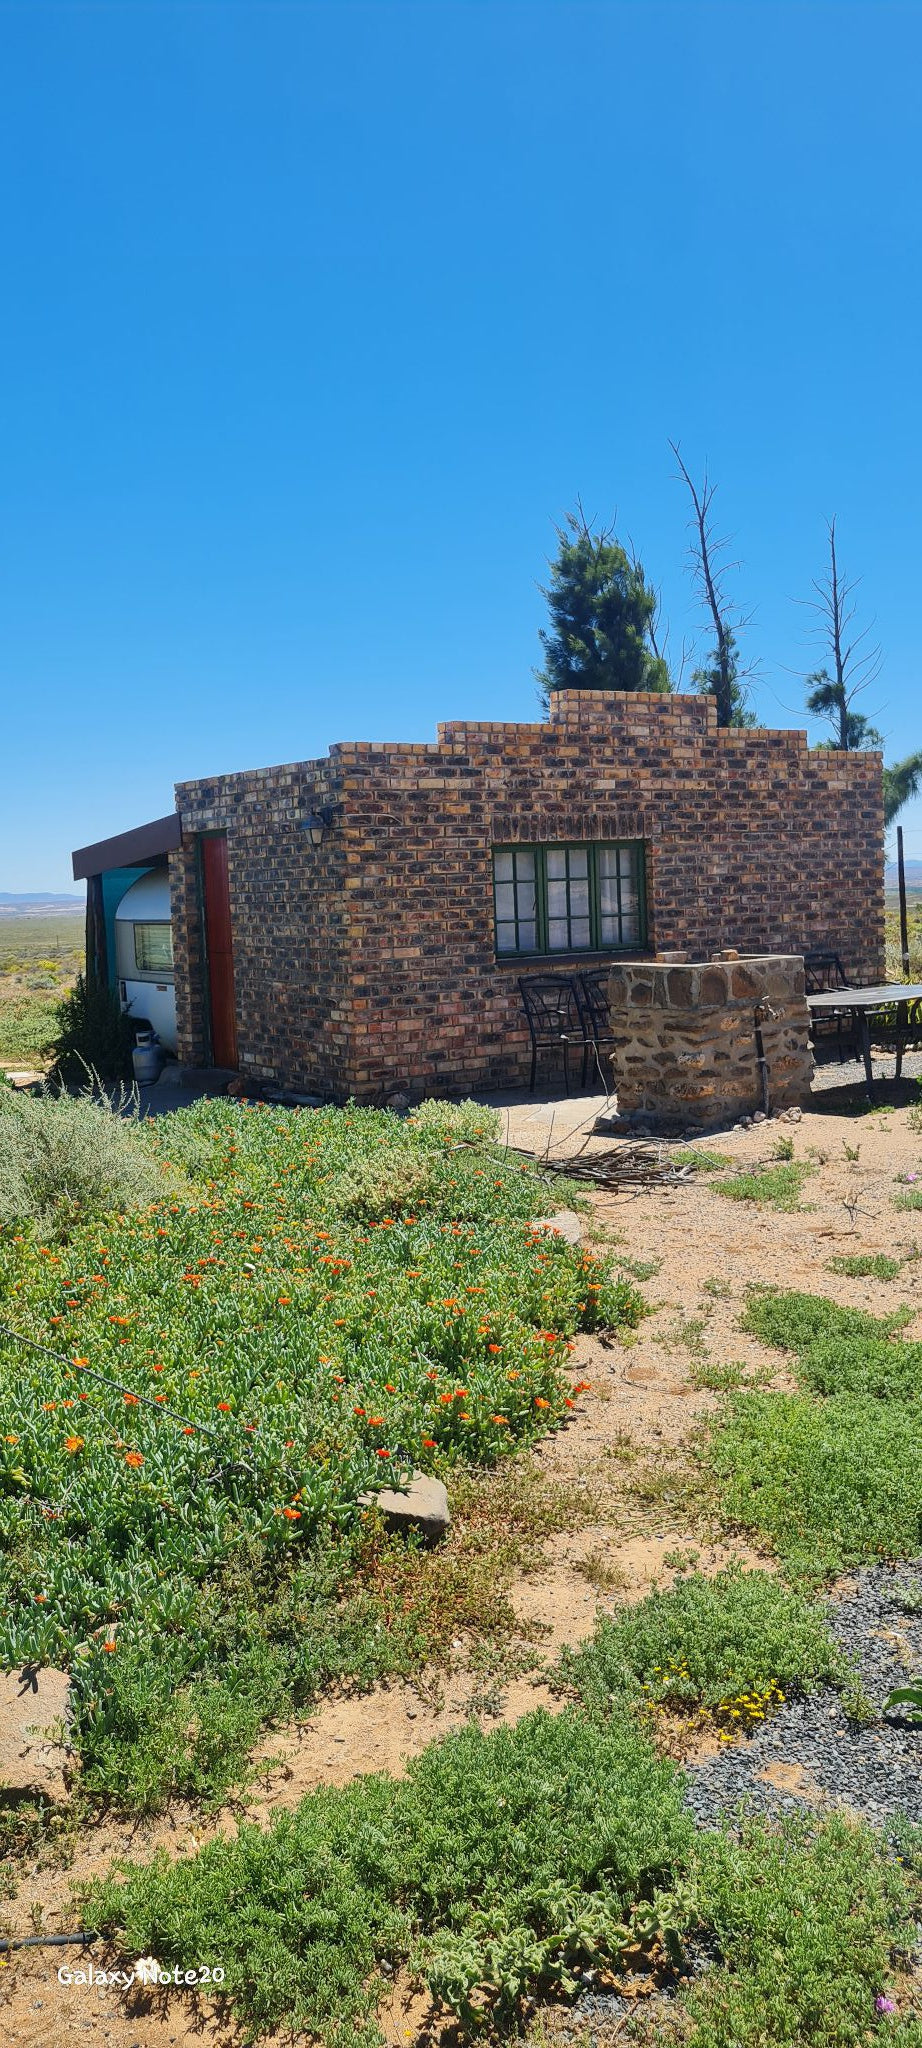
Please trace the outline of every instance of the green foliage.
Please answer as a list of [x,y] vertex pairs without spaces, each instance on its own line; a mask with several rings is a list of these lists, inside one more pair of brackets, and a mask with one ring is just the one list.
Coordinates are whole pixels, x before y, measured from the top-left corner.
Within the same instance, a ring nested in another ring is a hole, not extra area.
[[678,1148],[670,1154],[671,1163],[677,1166],[691,1166],[703,1173],[710,1173],[732,1167],[734,1162],[731,1156],[717,1151],[707,1149],[699,1145]]
[[122,1095],[112,1105],[94,1077],[78,1096],[44,1083],[36,1095],[4,1088],[0,1093],[0,1230],[34,1229],[56,1241],[65,1240],[80,1225],[111,1211],[134,1211],[163,1195],[166,1176],[139,1140],[135,1120],[136,1104]]
[[[718,721],[731,727],[750,729],[756,728],[759,722],[755,712],[748,707],[746,690],[739,673],[739,652],[735,634],[731,631],[726,632],[726,694],[729,706],[729,718]],[[724,682],[719,647],[715,646],[704,663],[693,670],[691,680],[694,689],[698,695],[714,695],[721,704],[724,694]]]
[[497,1144],[502,1140],[503,1120],[498,1110],[470,1099],[456,1102],[429,1098],[411,1111],[408,1121],[412,1129],[452,1144],[479,1143]]
[[786,1291],[758,1290],[751,1297],[741,1324],[768,1344],[797,1353],[797,1373],[803,1384],[819,1394],[853,1391],[882,1399],[917,1400],[922,1390],[922,1343],[897,1340],[890,1334],[904,1318],[902,1313],[882,1320],[864,1312],[840,1307],[821,1296]]
[[800,1209],[804,1182],[812,1170],[808,1163],[791,1161],[758,1169],[720,1184],[718,1192],[729,1199],[769,1205],[781,1211],[791,1212]]
[[[369,1535],[360,1496],[413,1470],[495,1465],[563,1419],[578,1398],[566,1364],[576,1330],[637,1323],[642,1298],[607,1262],[530,1226],[548,1200],[538,1175],[487,1149],[467,1150],[376,1110],[293,1112],[209,1100],[140,1130],[67,1097],[24,1107],[15,1096],[0,1115],[96,1116],[91,1150],[97,1171],[110,1138],[168,1194],[142,1212],[75,1227],[61,1250],[26,1233],[0,1241],[0,1315],[64,1358],[25,1353],[0,1331],[0,1666],[33,1660],[74,1666],[80,1743],[90,1784],[146,1806],[175,1789],[211,1796],[234,1771],[266,1706],[309,1697],[328,1677],[410,1668],[427,1653],[426,1630],[416,1616],[341,1597]],[[368,1161],[390,1183],[414,1157],[432,1177],[429,1211],[360,1222],[344,1220],[340,1203]],[[76,1357],[119,1384],[112,1388],[84,1378]]]
[[886,1282],[897,1277],[905,1262],[878,1253],[835,1256],[827,1262],[827,1270],[854,1278],[873,1278]]
[[884,766],[883,774],[885,826],[892,824],[901,810],[922,789],[922,749],[895,763]]
[[647,585],[640,563],[632,562],[609,528],[592,535],[581,513],[566,515],[565,526],[557,528],[558,554],[551,566],[549,587],[543,591],[549,606],[551,631],[540,631],[545,666],[535,674],[547,703],[552,691],[568,688],[669,691],[667,666],[648,645],[656,610],[656,593]]
[[668,1593],[655,1591],[614,1619],[601,1618],[590,1643],[565,1657],[563,1667],[588,1711],[607,1712],[642,1694],[655,1703],[720,1710],[735,1706],[737,1718],[762,1718],[762,1707],[750,1716],[735,1703],[745,1698],[763,1701],[819,1684],[841,1681],[844,1662],[828,1635],[820,1610],[768,1572],[733,1566],[709,1578],[697,1573],[680,1580]]
[[689,2048],[821,2048],[858,2048],[879,2037],[899,2048],[920,2048],[922,2035],[917,2022],[900,2023],[875,2013],[875,2002],[892,1980],[895,1954],[916,1948],[917,1883],[891,1858],[872,1830],[835,1816],[822,1822],[794,1817],[774,1826],[762,1819],[745,1820],[737,1839],[729,1832],[701,1837],[696,1878],[696,1900],[701,1921],[713,1934],[721,1961],[701,1976],[685,2002],[693,2029],[683,2034]]
[[805,705],[812,715],[828,719],[834,729],[834,738],[820,743],[829,748],[848,751],[883,749],[883,736],[865,715],[850,709],[847,682],[837,682],[825,668],[807,676],[808,692]]
[[54,1057],[50,1072],[55,1079],[65,1083],[85,1083],[89,1069],[108,1081],[130,1081],[132,1077],[131,1053],[134,1042],[135,1023],[121,1010],[117,990],[95,978],[79,974],[73,988],[61,1001],[57,1010],[57,1029],[47,1049]]
[[[908,1685],[894,1689],[889,1694],[883,1704],[884,1713],[897,1709],[903,1709],[905,1717],[913,1727],[922,1727],[922,1680],[917,1680]],[[904,1712],[908,1707],[909,1713]]]
[[914,1189],[908,1192],[897,1195],[893,1198],[893,1204],[895,1208],[905,1211],[914,1211],[922,1209],[922,1189]]
[[556,1717],[540,1711],[486,1736],[471,1726],[429,1747],[400,1782],[367,1777],[340,1791],[319,1790],[265,1831],[245,1826],[233,1841],[214,1841],[186,1863],[156,1862],[93,1888],[83,1909],[92,1924],[120,1930],[126,1949],[170,1962],[221,1961],[239,2014],[248,2027],[264,2030],[284,2024],[342,2043],[367,2020],[384,1986],[373,1974],[376,1961],[416,1957],[440,1996],[464,2014],[473,1985],[488,1985],[500,2014],[510,2017],[522,1992],[571,1981],[574,1966],[618,1957],[628,1940],[675,1917],[675,1904],[657,1896],[684,1871],[692,1841],[692,1824],[681,1804],[681,1778],[629,1721],[614,1718],[603,1727],[571,1709]]
[[878,1558],[914,1557],[922,1547],[922,1420],[917,1409],[849,1392],[819,1402],[809,1397],[755,1392],[735,1395],[709,1441],[707,1462],[720,1487],[721,1510],[727,1522],[769,1539],[791,1575],[814,1584],[848,1566]]

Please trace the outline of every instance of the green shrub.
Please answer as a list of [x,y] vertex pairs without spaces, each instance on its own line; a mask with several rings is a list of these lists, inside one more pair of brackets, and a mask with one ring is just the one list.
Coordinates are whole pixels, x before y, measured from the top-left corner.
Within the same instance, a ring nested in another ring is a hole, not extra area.
[[797,1353],[797,1373],[804,1385],[823,1395],[851,1391],[886,1399],[916,1400],[922,1391],[922,1343],[895,1340],[889,1333],[907,1318],[905,1309],[883,1320],[861,1311],[840,1307],[823,1297],[794,1292],[765,1290],[753,1293],[741,1323],[765,1342]]
[[922,1189],[913,1188],[911,1191],[893,1196],[893,1206],[903,1211],[916,1211],[922,1209]]
[[422,1103],[411,1112],[408,1121],[410,1128],[418,1134],[455,1144],[485,1142],[493,1145],[501,1141],[503,1126],[502,1117],[497,1110],[469,1099],[458,1102],[430,1099]]
[[132,1076],[132,1051],[137,1023],[122,1011],[117,990],[94,978],[79,974],[73,988],[64,996],[57,1009],[57,1029],[45,1051],[52,1055],[51,1076],[60,1082],[84,1084],[89,1070],[107,1080],[131,1082]]
[[632,1934],[631,1909],[654,1908],[657,1891],[680,1875],[688,1859],[694,1830],[681,1802],[681,1778],[629,1721],[614,1719],[603,1728],[571,1709],[557,1717],[540,1711],[486,1736],[472,1726],[428,1747],[402,1782],[367,1777],[340,1791],[319,1790],[264,1831],[246,1826],[233,1841],[216,1841],[182,1864],[162,1860],[92,1888],[84,1908],[89,1924],[120,1930],[127,1951],[154,1954],[162,1961],[222,1963],[239,2015],[247,2026],[263,2030],[284,2024],[343,2043],[368,2018],[384,1985],[373,1974],[376,1960],[417,1956],[439,1996],[463,2013],[474,1985],[489,1985],[499,2011],[511,2016],[522,1993],[564,1981],[575,1963],[617,1957]]
[[433,1193],[433,1176],[429,1161],[414,1154],[396,1152],[385,1160],[373,1157],[357,1161],[350,1171],[339,1176],[331,1196],[331,1206],[337,1215],[357,1223],[379,1223],[386,1217],[397,1218],[418,1213],[429,1206]]
[[670,1154],[670,1162],[677,1167],[690,1166],[703,1173],[709,1173],[733,1167],[734,1162],[732,1156],[698,1145],[677,1149]]
[[[586,1707],[596,1713],[639,1697],[684,1708],[696,1706],[733,1712],[734,1719],[763,1719],[766,1701],[823,1683],[834,1683],[844,1675],[843,1659],[827,1633],[821,1611],[766,1572],[733,1566],[709,1579],[697,1573],[680,1581],[667,1593],[655,1591],[614,1619],[601,1618],[590,1643],[565,1657],[564,1668]],[[743,1706],[742,1701],[756,1701],[754,1712]]]
[[827,1270],[853,1278],[874,1278],[886,1282],[897,1277],[904,1262],[879,1253],[835,1256],[827,1262]]
[[82,1222],[115,1211],[138,1209],[162,1196],[165,1176],[139,1139],[131,1102],[122,1096],[113,1105],[94,1079],[75,1097],[46,1083],[36,1095],[4,1089],[0,1094],[0,1228],[35,1226],[43,1235],[65,1239]]
[[722,1514],[727,1522],[768,1538],[792,1575],[814,1584],[850,1565],[879,1558],[911,1557],[922,1549],[922,1419],[915,1408],[844,1392],[822,1401],[799,1395],[747,1393],[733,1396],[707,1447],[707,1460],[720,1488]]
[[915,1950],[918,1888],[870,1829],[837,1816],[823,1821],[796,1817],[774,1826],[760,1819],[744,1821],[738,1840],[729,1831],[701,1838],[696,1889],[698,1913],[716,1941],[720,1963],[702,1974],[685,2002],[693,2029],[682,2033],[689,2048],[847,2048],[881,2039],[898,2048],[921,2048],[918,2022],[903,2023],[875,2012],[875,2001],[893,1982],[895,1953]]
[[719,1184],[718,1192],[729,1199],[769,1205],[781,1211],[791,1212],[800,1209],[804,1181],[813,1169],[806,1163],[790,1161],[776,1165],[761,1168]]

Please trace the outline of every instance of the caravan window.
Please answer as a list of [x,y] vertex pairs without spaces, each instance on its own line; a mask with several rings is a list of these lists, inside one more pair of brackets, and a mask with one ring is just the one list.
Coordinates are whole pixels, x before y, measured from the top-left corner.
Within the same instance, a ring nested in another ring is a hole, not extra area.
[[135,965],[138,971],[156,973],[173,971],[172,930],[169,922],[152,923],[134,923],[133,928]]

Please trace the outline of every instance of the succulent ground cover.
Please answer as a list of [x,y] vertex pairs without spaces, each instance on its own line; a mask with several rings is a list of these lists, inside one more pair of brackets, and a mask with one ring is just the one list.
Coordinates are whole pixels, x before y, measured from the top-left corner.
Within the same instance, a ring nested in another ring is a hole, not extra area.
[[0,1663],[60,1663],[74,1669],[86,1784],[144,1806],[171,1789],[212,1790],[228,1778],[268,1708],[308,1696],[326,1676],[387,1670],[395,1644],[354,1599],[356,1556],[369,1531],[360,1496],[413,1470],[493,1464],[564,1419],[579,1399],[580,1383],[567,1367],[575,1331],[638,1321],[640,1295],[591,1254],[531,1226],[548,1201],[541,1179],[483,1141],[484,1113],[447,1112],[409,1125],[386,1113],[357,1110],[295,1113],[212,1101],[171,1117],[166,1151],[157,1130],[132,1134],[162,1178],[162,1199],[43,1242],[28,1225],[0,1239],[0,1314],[5,1323],[59,1355],[22,1347],[0,1331]]
[[754,1290],[743,1318],[743,1327],[789,1355],[802,1392],[743,1390],[729,1397],[706,1452],[726,1519],[769,1538],[790,1574],[816,1584],[847,1566],[882,1557],[897,1559],[915,1556],[922,1547],[922,1346],[898,1337],[907,1311],[885,1318],[839,1306],[821,1296],[791,1290]]

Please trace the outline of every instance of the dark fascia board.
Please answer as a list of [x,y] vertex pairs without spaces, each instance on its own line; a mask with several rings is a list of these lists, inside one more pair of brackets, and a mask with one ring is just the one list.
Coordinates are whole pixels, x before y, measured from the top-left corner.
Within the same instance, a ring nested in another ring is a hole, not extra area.
[[132,866],[167,853],[181,844],[182,835],[180,814],[175,810],[164,817],[72,852],[73,875],[75,880],[85,879],[112,869]]

